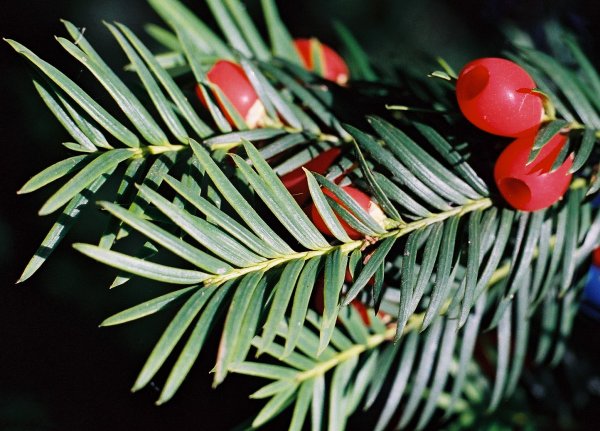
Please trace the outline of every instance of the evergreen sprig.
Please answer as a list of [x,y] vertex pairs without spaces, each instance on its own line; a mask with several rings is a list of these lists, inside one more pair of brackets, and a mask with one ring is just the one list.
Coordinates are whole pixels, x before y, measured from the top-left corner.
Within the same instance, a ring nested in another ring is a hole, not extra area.
[[[72,23],[64,22],[71,39],[57,38],[63,48],[84,65],[116,103],[128,121],[120,121],[75,82],[18,42],[7,41],[37,69],[34,84],[43,100],[75,142],[64,143],[69,150],[79,153],[48,167],[25,184],[19,193],[29,193],[58,181],[65,181],[40,209],[41,216],[64,209],[21,276],[23,282],[42,265],[107,179],[114,176],[120,184],[115,197],[99,204],[110,220],[98,244],[74,244],[81,253],[121,271],[112,288],[136,275],[174,286],[172,291],[107,318],[101,326],[124,324],[172,307],[177,310],[141,370],[132,390],[144,388],[185,340],[158,399],[158,404],[171,400],[200,354],[209,333],[221,332],[213,384],[220,384],[231,371],[270,381],[251,397],[269,400],[253,421],[257,428],[293,404],[290,429],[300,430],[309,419],[313,429],[343,430],[359,408],[376,412],[373,429],[424,428],[435,418],[447,419],[486,398],[490,411],[514,391],[526,362],[558,364],[576,312],[584,265],[600,236],[600,214],[588,197],[598,191],[600,91],[586,92],[584,88],[600,89],[598,73],[570,35],[564,40],[574,60],[569,67],[532,47],[519,46],[509,55],[527,68],[557,109],[539,134],[532,157],[557,130],[569,129],[574,161],[575,178],[564,200],[545,210],[527,214],[506,208],[479,174],[482,169],[468,151],[476,151],[463,137],[460,122],[450,114],[432,120],[427,111],[452,112],[447,81],[423,77],[413,78],[416,86],[429,89],[412,97],[421,107],[400,120],[355,108],[359,116],[337,114],[333,92],[345,91],[361,100],[382,101],[368,90],[375,87],[392,98],[399,82],[377,83],[377,70],[346,27],[335,26],[349,54],[352,76],[363,81],[346,89],[337,88],[302,69],[300,58],[272,0],[261,1],[270,42],[265,41],[239,0],[206,0],[224,39],[177,0],[149,0],[171,30],[153,25],[147,31],[169,51],[155,54],[124,24],[106,24],[127,58],[127,70],[137,74],[136,92],[111,69]],[[219,109],[205,75],[212,62],[224,58],[240,62],[268,113],[267,127],[251,130],[231,105]],[[333,145],[343,148],[344,156],[325,176],[306,171],[311,198],[333,237],[325,238],[286,189],[279,178]],[[361,208],[339,186],[348,177],[377,199],[386,216],[382,224]],[[203,92],[209,111],[207,116],[186,98],[189,92],[175,77],[187,76]],[[134,237],[144,241],[135,254],[116,250],[121,244]],[[364,236],[357,241],[350,238],[335,214]],[[153,257],[159,250],[174,255],[166,264]],[[315,311],[314,296],[323,295],[323,309]],[[356,303],[370,305],[366,315],[359,313]],[[322,188],[328,188],[339,201],[324,195]],[[540,334],[536,343],[531,341],[534,330]],[[422,94],[439,95],[433,102]]]

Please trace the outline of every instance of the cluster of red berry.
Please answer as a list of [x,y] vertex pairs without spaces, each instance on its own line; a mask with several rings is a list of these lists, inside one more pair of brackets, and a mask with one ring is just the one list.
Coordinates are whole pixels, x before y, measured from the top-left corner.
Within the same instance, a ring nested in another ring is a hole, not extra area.
[[543,95],[535,90],[536,84],[529,74],[514,62],[499,58],[481,58],[468,63],[459,74],[456,86],[456,95],[459,106],[465,117],[477,127],[492,134],[516,138],[501,154],[495,164],[494,177],[499,190],[507,202],[516,209],[527,211],[536,211],[550,206],[562,197],[568,188],[572,175],[569,171],[573,162],[573,156],[568,157],[558,169],[551,169],[567,140],[567,136],[559,132],[545,145],[534,160],[528,163],[529,156],[539,129],[543,122],[544,112]]
[[[261,127],[266,117],[266,111],[255,90],[241,66],[228,60],[218,60],[207,74],[207,81],[218,88],[220,92],[215,91],[214,96],[230,124],[235,124],[227,112],[222,96],[226,98],[244,120],[249,128]],[[340,85],[346,84],[349,78],[349,70],[342,57],[331,48],[315,39],[294,39],[294,45],[304,65],[307,70],[314,71],[313,55],[320,56],[321,71],[323,78],[335,82]],[[204,106],[208,106],[199,85],[196,89],[197,95]]]
[[[207,74],[207,80],[220,91],[215,91],[214,95],[220,107],[225,114],[228,121],[233,125],[234,121],[227,113],[226,104],[220,97],[226,97],[229,103],[246,122],[249,128],[261,127],[264,123],[266,112],[254,88],[240,65],[226,60],[218,60]],[[294,45],[306,69],[312,71],[316,70],[313,60],[318,55],[323,78],[335,82],[340,85],[345,85],[349,78],[349,69],[341,56],[328,46],[314,39],[294,39]],[[282,176],[281,180],[300,205],[304,205],[310,197],[307,180],[303,168],[322,174],[326,172],[341,153],[340,148],[332,148],[322,153],[302,166]],[[367,195],[353,186],[346,186],[342,188],[363,208],[371,214],[382,210]],[[307,210],[319,230],[327,235],[331,235],[330,231],[319,214],[313,203]],[[363,236],[340,219],[341,223],[351,239],[358,239]],[[206,100],[198,85],[197,94],[201,102],[206,106]],[[323,192],[342,204],[328,189]]]
[[[227,113],[226,104],[220,97],[226,97],[229,103],[245,121],[249,129],[264,126],[266,115],[265,109],[254,88],[240,65],[226,60],[218,60],[207,74],[207,81],[219,90],[212,92],[230,125],[234,125],[234,121]],[[334,147],[323,152],[303,165],[282,176],[281,181],[294,198],[310,216],[318,229],[326,235],[333,236],[313,203],[306,203],[311,199],[307,179],[303,168],[324,175],[341,154],[341,148]],[[323,78],[344,86],[349,78],[349,70],[342,57],[331,48],[315,39],[295,39],[294,44],[306,70],[316,71],[313,59],[319,55],[320,71]],[[341,188],[366,211],[379,221],[384,217],[381,209],[367,194],[356,188],[348,185]],[[319,278],[313,300],[318,311],[323,312],[323,279]],[[351,239],[360,239],[363,235],[338,217],[342,226]],[[370,324],[364,303],[356,300],[351,303],[359,312],[365,324]],[[345,205],[329,190],[323,189],[325,194],[347,209]],[[208,105],[199,85],[195,91],[203,105]],[[352,277],[348,271],[345,278],[347,282],[352,282]]]

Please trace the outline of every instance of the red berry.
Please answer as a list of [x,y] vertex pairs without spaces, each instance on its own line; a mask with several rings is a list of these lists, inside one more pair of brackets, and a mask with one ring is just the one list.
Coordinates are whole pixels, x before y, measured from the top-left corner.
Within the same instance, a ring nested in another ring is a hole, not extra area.
[[466,118],[477,127],[490,133],[502,136],[517,137],[530,133],[539,127],[544,113],[541,95],[532,92],[536,85],[532,78],[525,70],[515,63],[505,59],[497,58],[481,58],[468,63],[460,72],[456,85],[456,94],[459,107]]
[[600,268],[600,247],[598,247],[595,250],[594,249],[592,261],[593,259],[593,265],[594,265]]
[[[207,74],[207,80],[211,83],[218,87],[231,104],[245,121],[249,128],[255,128],[261,125],[266,115],[264,106],[258,97],[256,92],[247,77],[242,67],[232,62],[225,60],[218,60]],[[220,107],[230,124],[234,126],[234,121],[227,112],[225,105],[218,94],[215,91],[215,96]],[[199,86],[196,89],[197,95],[204,106],[208,106]]]
[[281,181],[297,202],[301,205],[310,197],[307,179],[303,167],[310,171],[318,173],[322,175],[326,172],[333,162],[341,153],[341,148],[331,148],[320,154],[302,166],[297,168],[281,177]]
[[349,69],[342,57],[331,48],[315,39],[295,39],[294,44],[307,70],[313,71],[314,67],[311,46],[313,43],[320,48],[318,52],[321,57],[321,64],[323,64],[323,78],[335,82],[340,85],[344,85],[348,82],[349,76]]
[[535,139],[535,133],[517,139],[507,146],[496,161],[494,175],[496,183],[501,193],[508,203],[516,209],[527,211],[536,211],[550,206],[562,197],[568,188],[571,180],[572,175],[569,171],[573,162],[573,155],[569,156],[561,166],[551,173],[552,166],[568,138],[562,134],[555,135],[543,148],[533,162],[526,164]]
[[[351,186],[343,186],[342,189],[355,201],[376,220],[381,221],[384,217],[382,210],[369,196],[358,189]],[[317,208],[313,203],[310,209],[311,218],[316,227],[323,233],[326,235],[332,236],[332,234],[320,215]],[[343,219],[338,216],[338,219],[346,232],[351,239],[359,239],[363,237],[363,235],[348,225]],[[324,194],[332,198],[341,205],[346,208],[336,196],[332,192],[327,189],[323,189]]]

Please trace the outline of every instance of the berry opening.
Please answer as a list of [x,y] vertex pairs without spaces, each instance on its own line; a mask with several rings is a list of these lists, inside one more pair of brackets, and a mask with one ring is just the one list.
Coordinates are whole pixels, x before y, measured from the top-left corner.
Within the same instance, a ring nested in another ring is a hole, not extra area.
[[514,178],[505,178],[500,181],[499,187],[505,196],[509,197],[510,201],[518,206],[523,206],[527,204],[531,199],[531,191],[528,185],[524,181]]
[[461,94],[458,96],[465,100],[471,100],[478,96],[487,86],[489,82],[489,72],[487,68],[481,65],[477,65],[463,73],[462,80],[468,84],[456,89]]

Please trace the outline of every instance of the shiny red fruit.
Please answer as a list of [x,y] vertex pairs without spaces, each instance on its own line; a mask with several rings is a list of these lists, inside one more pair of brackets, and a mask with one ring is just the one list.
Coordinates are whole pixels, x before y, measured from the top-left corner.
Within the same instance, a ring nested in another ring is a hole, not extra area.
[[[370,196],[364,193],[360,190],[351,186],[343,186],[342,189],[355,201],[376,220],[381,220],[383,217],[383,213],[381,209],[376,203],[371,200]],[[323,220],[318,211],[316,205],[312,204],[310,210],[310,214],[313,222],[320,231],[326,235],[332,236],[331,232]],[[359,239],[363,237],[363,235],[348,225],[342,218],[338,216],[338,219],[346,232],[351,239]],[[336,196],[332,192],[327,189],[323,189],[324,194],[332,198],[341,205],[346,208]]]
[[341,148],[332,148],[323,152],[311,160],[301,167],[299,167],[281,177],[281,181],[297,202],[301,205],[305,203],[310,196],[306,175],[303,168],[322,175],[327,171],[334,161],[341,153]]
[[569,171],[573,162],[573,155],[569,156],[559,168],[551,172],[552,166],[567,140],[567,136],[560,134],[555,135],[543,148],[533,162],[526,164],[535,139],[535,133],[517,139],[510,144],[502,153],[496,161],[494,172],[495,181],[503,197],[515,209],[526,211],[536,211],[550,206],[560,199],[569,187],[572,175]]
[[[211,83],[218,87],[227,99],[245,121],[249,128],[255,128],[260,126],[266,115],[264,106],[259,99],[257,94],[247,77],[242,67],[235,63],[225,60],[218,60],[207,74],[207,80]],[[234,126],[234,122],[225,108],[225,103],[221,100],[220,95],[215,92],[215,96],[220,107],[230,124]],[[207,104],[199,87],[196,87],[196,93],[202,103],[206,108]]]
[[532,78],[523,68],[511,61],[499,58],[481,58],[468,63],[460,72],[456,85],[456,95],[459,106],[465,117],[478,128],[493,134],[510,137],[519,137],[530,133],[538,128],[542,120],[544,111],[541,95],[532,92],[536,85]]
[[304,65],[308,70],[313,71],[314,67],[311,46],[313,44],[320,48],[319,53],[323,67],[323,78],[335,82],[340,85],[344,85],[348,82],[349,76],[349,69],[342,57],[330,47],[322,43],[315,39],[295,39],[294,44],[303,61]]

